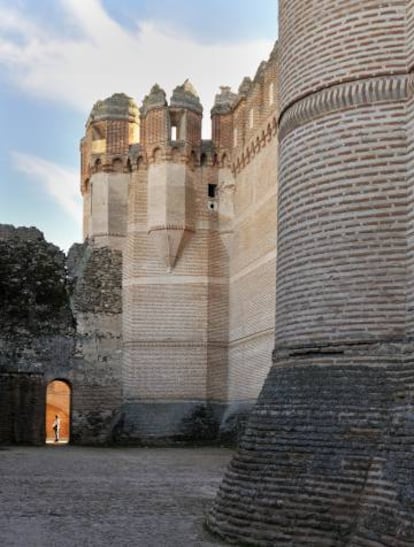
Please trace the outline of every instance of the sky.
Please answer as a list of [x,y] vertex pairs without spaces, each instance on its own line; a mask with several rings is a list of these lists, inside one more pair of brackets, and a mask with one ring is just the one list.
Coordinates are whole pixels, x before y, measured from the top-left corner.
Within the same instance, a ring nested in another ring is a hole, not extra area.
[[268,58],[277,34],[277,0],[95,0],[0,0],[0,222],[17,226],[36,226],[44,232],[46,238],[66,251],[74,241],[81,241],[81,214],[82,204],[79,186],[79,142],[84,133],[86,119],[95,101],[121,91],[135,99],[139,105],[154,83],[158,83],[171,96],[172,90],[189,78],[199,93],[204,109],[203,137],[210,138],[209,112],[220,85],[230,85],[236,91],[244,76],[253,77],[260,62]]

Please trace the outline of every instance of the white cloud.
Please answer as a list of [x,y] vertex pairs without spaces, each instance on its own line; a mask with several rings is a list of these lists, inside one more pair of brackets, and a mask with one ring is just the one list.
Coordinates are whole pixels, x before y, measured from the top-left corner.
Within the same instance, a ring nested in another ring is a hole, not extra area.
[[80,227],[82,220],[82,205],[79,187],[79,174],[77,170],[71,168],[67,168],[39,157],[30,154],[14,151],[12,154],[13,165],[16,170],[26,175],[31,182],[41,185],[45,194],[51,198],[60,206],[62,211],[71,217]]
[[268,56],[272,46],[271,42],[264,40],[236,44],[208,45],[193,41],[187,36],[181,36],[175,32],[144,21],[134,34],[125,29],[109,17],[99,0],[60,0],[63,9],[62,16],[68,24],[80,31],[77,38],[60,37],[45,28],[40,28],[24,13],[18,13],[12,9],[0,7],[0,64],[7,68],[9,78],[25,92],[64,103],[87,113],[95,101],[122,90],[140,101],[156,81],[170,93],[174,87],[189,77],[199,92],[206,111],[207,118],[219,85],[238,86],[244,75],[253,75],[260,61]]

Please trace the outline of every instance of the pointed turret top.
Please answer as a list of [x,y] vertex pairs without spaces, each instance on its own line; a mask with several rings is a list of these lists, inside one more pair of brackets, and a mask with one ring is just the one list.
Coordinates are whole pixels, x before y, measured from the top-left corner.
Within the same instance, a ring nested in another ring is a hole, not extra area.
[[188,78],[183,84],[175,88],[171,97],[170,104],[173,107],[179,107],[188,108],[202,114],[203,109],[201,104],[199,98],[198,94],[195,88]]
[[234,104],[238,96],[233,92],[232,93],[231,87],[227,86],[220,86],[220,93],[215,95],[215,102],[211,112],[212,115],[219,114],[225,114],[231,111]]
[[239,87],[238,91],[239,95],[244,96],[245,96],[248,94],[250,90],[252,85],[252,81],[250,77],[244,77],[244,78],[242,82]]
[[259,66],[257,70],[255,75],[254,80],[256,82],[262,78],[264,74],[265,70],[267,66],[267,62],[266,61],[262,61]]
[[141,110],[140,108],[142,114],[146,114],[149,110],[153,108],[157,108],[167,106],[166,93],[157,83],[153,85],[149,94],[145,96]]
[[138,108],[134,100],[130,97],[123,93],[116,93],[111,96],[103,100],[99,100],[94,104],[86,125],[96,121],[111,119],[122,119],[130,121],[136,121],[138,114]]

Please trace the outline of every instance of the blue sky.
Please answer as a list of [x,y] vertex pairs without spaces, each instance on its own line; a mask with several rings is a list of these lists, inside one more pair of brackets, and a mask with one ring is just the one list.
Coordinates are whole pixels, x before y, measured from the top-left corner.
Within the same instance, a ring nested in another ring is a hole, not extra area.
[[40,227],[47,239],[66,250],[72,242],[81,240],[81,197],[79,191],[79,141],[83,134],[85,121],[94,102],[116,92],[125,92],[140,102],[154,82],[158,82],[170,96],[173,88],[189,77],[197,89],[205,109],[204,136],[209,137],[209,112],[219,85],[230,85],[236,90],[244,75],[252,76],[261,60],[267,58],[276,37],[277,0],[261,0],[255,3],[245,0],[16,0],[0,0],[0,168],[0,223]]

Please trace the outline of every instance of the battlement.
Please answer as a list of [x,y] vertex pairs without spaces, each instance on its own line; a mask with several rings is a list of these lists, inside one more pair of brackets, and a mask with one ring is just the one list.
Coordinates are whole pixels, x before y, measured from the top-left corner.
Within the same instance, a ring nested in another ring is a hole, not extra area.
[[174,89],[168,103],[166,91],[156,83],[144,98],[139,109],[133,99],[122,93],[117,93],[106,99],[97,101],[93,107],[86,124],[86,133],[81,142],[82,169],[81,186],[82,194],[86,192],[91,175],[100,171],[128,173],[138,168],[138,164],[143,165],[160,162],[186,163],[193,167],[204,165],[214,165],[231,168],[233,173],[240,172],[275,137],[277,129],[278,102],[276,89],[278,56],[276,43],[268,59],[260,64],[253,79],[245,76],[236,93],[227,86],[221,87],[211,111],[212,127],[212,144],[207,146],[201,139],[203,108],[196,90],[189,79]]
[[97,101],[93,107],[86,123],[86,132],[84,137],[81,141],[81,191],[83,195],[87,192],[91,175],[100,171],[109,172],[121,172],[128,171],[128,152],[131,145],[139,142],[139,113],[137,105],[133,99],[122,93],[117,93],[103,100]]
[[224,86],[220,88],[220,93],[216,95],[214,105],[211,111],[212,125],[212,138],[220,158],[226,157],[232,168],[232,172],[237,172],[244,168],[256,154],[270,142],[277,132],[278,101],[277,92],[278,48],[276,43],[268,59],[260,64],[253,79],[245,77],[239,87],[237,93],[232,92],[230,87]]
[[173,92],[168,104],[165,91],[156,83],[144,100],[140,110],[141,118],[141,124],[140,153],[143,160],[150,163],[161,161],[195,162],[200,155],[201,141],[202,117],[203,109],[197,91],[188,79],[183,84],[176,87]]

